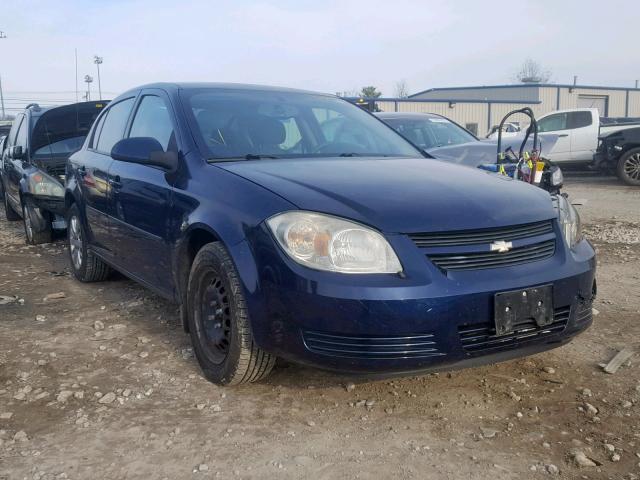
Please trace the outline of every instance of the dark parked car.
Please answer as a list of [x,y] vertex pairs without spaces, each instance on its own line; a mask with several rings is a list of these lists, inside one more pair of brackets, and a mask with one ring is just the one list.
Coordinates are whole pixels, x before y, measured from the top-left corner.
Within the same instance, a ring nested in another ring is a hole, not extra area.
[[614,131],[607,135],[602,136],[595,157],[596,168],[602,168],[616,171],[618,177],[623,181],[629,185],[640,186],[640,127]]
[[34,244],[51,242],[53,229],[65,229],[65,214],[64,193],[65,167],[68,157],[80,148],[93,122],[104,106],[106,102],[86,102],[58,107],[42,108],[35,104],[30,105],[21,113],[17,115],[7,139],[2,158],[1,172],[2,190],[6,217],[9,221],[23,219],[27,243]]
[[[595,283],[595,254],[590,244],[581,237],[578,215],[566,199],[511,179],[430,159],[371,114],[335,96],[284,89],[220,84],[156,84],[128,91],[112,102],[98,118],[82,149],[70,157],[66,196],[70,260],[75,276],[82,281],[104,280],[112,267],[181,305],[184,327],[190,332],[197,358],[207,378],[222,385],[260,380],[272,370],[276,357],[334,370],[377,374],[415,372],[474,365],[518,357],[560,346],[590,325]],[[325,128],[339,118],[346,132]]]

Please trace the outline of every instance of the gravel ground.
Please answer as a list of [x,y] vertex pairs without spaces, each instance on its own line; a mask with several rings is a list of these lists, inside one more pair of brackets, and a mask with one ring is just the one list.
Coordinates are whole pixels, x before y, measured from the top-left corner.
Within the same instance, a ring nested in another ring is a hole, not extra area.
[[0,296],[0,479],[170,479],[197,478],[442,479],[640,478],[640,367],[637,353],[611,376],[600,367],[625,347],[640,347],[640,189],[622,186],[614,179],[569,177],[566,188],[573,200],[587,199],[581,210],[585,232],[597,247],[599,257],[597,314],[592,328],[565,347],[529,358],[457,372],[373,381],[343,377],[282,362],[266,382],[237,388],[219,388],[202,379],[187,337],[182,331],[175,307],[126,279],[117,277],[100,284],[80,284],[70,277],[63,242],[34,247],[25,246],[21,224],[0,221],[0,295],[17,297],[15,302]]

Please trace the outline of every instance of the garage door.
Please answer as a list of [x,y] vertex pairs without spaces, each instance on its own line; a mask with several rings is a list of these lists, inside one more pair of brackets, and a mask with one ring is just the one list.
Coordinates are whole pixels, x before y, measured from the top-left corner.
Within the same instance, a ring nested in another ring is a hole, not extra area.
[[577,101],[577,108],[597,108],[601,117],[607,116],[608,112],[608,96],[583,95],[579,95]]

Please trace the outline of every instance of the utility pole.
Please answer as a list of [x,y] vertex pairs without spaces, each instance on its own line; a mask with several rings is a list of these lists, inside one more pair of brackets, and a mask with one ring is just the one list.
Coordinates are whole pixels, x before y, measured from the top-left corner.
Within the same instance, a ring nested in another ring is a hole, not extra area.
[[[1,76],[0,78],[0,102],[2,114],[2,120],[6,119],[4,100],[2,87]],[[7,39],[6,34],[2,31],[0,31],[0,39]]]
[[5,110],[4,99],[3,94],[1,76],[0,78],[0,100],[2,116],[0,119],[3,120],[5,119]]
[[101,88],[100,67],[100,66],[103,62],[103,58],[99,56],[95,55],[94,56],[94,63],[96,64],[97,70],[98,81],[99,95],[99,100],[102,100]]
[[639,85],[639,80],[636,79],[635,82],[635,88],[638,89]]
[[92,77],[89,75],[85,75],[84,80],[85,83],[87,83],[87,88],[86,97],[87,101],[90,101],[90,85],[93,81],[93,77]]

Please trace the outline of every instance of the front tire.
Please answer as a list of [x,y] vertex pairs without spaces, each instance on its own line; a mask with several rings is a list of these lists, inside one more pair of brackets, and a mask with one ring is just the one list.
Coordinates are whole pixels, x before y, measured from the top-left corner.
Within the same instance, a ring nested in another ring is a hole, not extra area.
[[27,200],[23,199],[22,205],[23,219],[26,242],[29,245],[35,245],[48,243],[52,243],[53,233],[50,215],[47,211],[40,214],[43,216],[45,223],[43,230],[38,230],[36,226],[37,222],[33,220],[39,213],[35,211],[35,207]]
[[629,185],[636,186],[640,186],[640,148],[634,148],[624,153],[618,161],[617,168],[617,175],[620,180]]
[[15,221],[20,220],[20,218],[19,214],[14,211],[9,202],[6,190],[2,189],[4,190],[3,195],[3,200],[5,212],[6,219],[9,221]]
[[68,249],[71,266],[75,278],[82,282],[93,282],[102,281],[107,279],[111,271],[110,267],[100,259],[93,254],[88,247],[86,231],[82,223],[78,207],[73,203],[67,214],[67,229]]
[[206,378],[211,382],[221,385],[234,385],[262,380],[270,373],[275,363],[276,357],[262,350],[254,343],[250,328],[247,309],[237,273],[229,254],[219,242],[206,244],[198,253],[193,263],[189,279],[187,296],[189,329],[195,354]]

